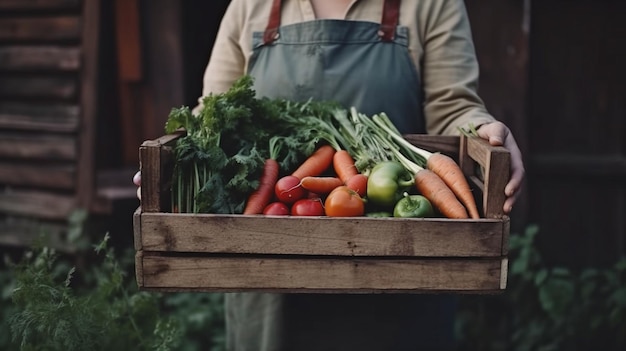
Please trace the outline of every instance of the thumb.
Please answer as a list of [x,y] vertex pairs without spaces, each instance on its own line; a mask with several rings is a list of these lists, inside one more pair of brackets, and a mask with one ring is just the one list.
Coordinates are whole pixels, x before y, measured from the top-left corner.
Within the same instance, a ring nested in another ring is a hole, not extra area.
[[500,122],[494,122],[482,125],[477,131],[479,136],[480,137],[488,141],[491,145],[498,146],[502,146],[506,137],[506,127]]

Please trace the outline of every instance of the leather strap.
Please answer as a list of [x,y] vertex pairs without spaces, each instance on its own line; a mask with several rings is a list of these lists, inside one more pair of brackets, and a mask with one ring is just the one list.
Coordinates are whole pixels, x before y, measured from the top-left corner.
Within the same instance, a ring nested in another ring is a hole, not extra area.
[[[380,29],[380,33],[382,40],[388,42],[394,39],[396,27],[399,21],[400,5],[400,0],[385,0]],[[282,0],[273,0],[269,20],[264,33],[264,44],[272,44],[278,37],[278,30],[281,20],[281,14]]]
[[278,29],[280,25],[281,19],[281,10],[282,0],[274,0],[271,8],[270,17],[266,28],[264,34],[264,42],[266,45],[271,43],[277,39],[278,35]]
[[381,21],[380,32],[382,40],[388,42],[393,40],[395,35],[396,27],[399,21],[400,7],[400,0],[385,0],[383,11],[383,16]]

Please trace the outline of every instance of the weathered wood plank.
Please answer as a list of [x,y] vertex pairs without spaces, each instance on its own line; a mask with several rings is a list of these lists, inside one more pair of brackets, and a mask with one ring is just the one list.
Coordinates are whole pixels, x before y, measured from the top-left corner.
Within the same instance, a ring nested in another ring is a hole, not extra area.
[[61,76],[37,76],[39,77],[28,76],[20,77],[12,76],[10,77],[0,77],[0,97],[5,98],[48,98],[69,99],[76,98],[78,90],[78,83],[76,78]]
[[14,17],[0,18],[0,40],[7,41],[35,41],[40,42],[44,41],[73,40],[79,40],[81,31],[80,20],[80,16],[56,16],[52,17],[31,18],[27,17]]
[[284,217],[276,218],[261,216],[192,214],[142,213],[140,227],[142,233],[140,246],[147,251],[282,254],[356,256],[410,256],[433,257],[451,256],[462,257],[502,257],[502,237],[504,222],[496,219],[461,220],[410,218],[412,219],[359,217],[349,218],[317,217]]
[[148,252],[143,252],[143,257],[138,256],[141,265],[143,279],[141,289],[159,288],[194,289],[205,291],[241,291],[328,292],[387,292],[462,291],[497,291],[501,289],[502,259],[478,260],[463,259],[459,260],[420,259],[338,258],[326,259],[297,257],[283,258],[272,256],[236,256],[175,257],[152,255]]
[[96,196],[95,174],[96,162],[94,157],[95,153],[96,128],[99,104],[98,94],[99,78],[100,35],[101,17],[101,0],[89,0],[84,3],[81,20],[84,25],[81,32],[82,53],[83,66],[81,71],[79,87],[80,91],[79,101],[81,108],[81,131],[79,135],[78,146],[80,150],[78,165],[76,195],[79,207],[90,208]]
[[13,129],[33,131],[60,132],[76,132],[78,128],[79,122],[80,108],[75,105],[45,104],[28,104],[20,103],[0,102],[0,129]]
[[80,9],[81,0],[0,0],[0,10],[59,10]]
[[0,162],[0,184],[11,185],[28,186],[40,188],[57,189],[71,190],[75,187],[76,167],[73,165],[53,165],[31,164],[19,164],[11,162]]
[[80,69],[81,59],[81,48],[73,47],[43,46],[8,46],[6,47],[0,47],[0,70],[15,71],[51,70],[58,71],[76,71]]
[[478,164],[485,170],[483,192],[483,200],[482,200],[484,216],[490,218],[496,218],[504,216],[503,206],[505,198],[504,189],[509,178],[510,166],[510,156],[508,150],[503,147],[496,147],[492,146],[482,139],[478,138],[467,138],[467,154]]
[[10,214],[26,216],[36,218],[56,220],[64,220],[68,218],[72,211],[76,209],[76,200],[74,196],[40,191],[12,191],[0,193],[0,212]]
[[409,134],[404,136],[404,138],[411,143],[419,147],[427,150],[431,152],[440,152],[448,155],[454,158],[458,158],[459,150],[459,137],[453,136],[436,136],[423,134]]
[[49,161],[64,160],[76,160],[78,152],[75,137],[70,135],[41,135],[10,133],[5,132],[0,134],[0,157],[16,159],[45,160]]

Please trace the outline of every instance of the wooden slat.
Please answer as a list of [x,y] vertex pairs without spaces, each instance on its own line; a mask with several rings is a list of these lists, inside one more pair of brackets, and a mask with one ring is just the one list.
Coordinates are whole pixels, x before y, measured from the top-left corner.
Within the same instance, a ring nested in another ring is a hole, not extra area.
[[5,98],[48,98],[71,99],[77,97],[78,87],[78,83],[75,78],[62,76],[46,76],[34,77],[30,76],[22,77],[10,76],[12,77],[0,77],[0,97]]
[[140,225],[142,233],[140,247],[147,251],[227,253],[248,254],[255,253],[270,254],[326,255],[347,256],[408,256],[431,257],[453,256],[458,257],[502,257],[502,234],[507,221],[491,219],[474,220],[375,218],[362,217],[348,218],[316,217],[291,217],[269,218],[265,216],[190,214],[142,213]]
[[80,108],[75,105],[41,104],[31,104],[0,102],[0,129],[12,129],[34,131],[59,132],[73,132],[78,131]]
[[490,145],[482,139],[478,138],[468,138],[467,147],[467,154],[477,163],[485,169],[483,193],[483,212],[485,217],[492,218],[496,218],[504,216],[503,206],[505,197],[504,190],[509,178],[510,166],[510,155],[507,149],[503,147],[495,147]]
[[170,193],[170,187],[174,160],[173,155],[172,147],[176,139],[185,134],[184,130],[175,133],[163,136],[154,140],[148,140],[142,143],[139,152],[140,165],[142,184],[141,188],[142,212],[165,212],[171,202]]
[[39,188],[73,190],[75,184],[76,167],[72,165],[52,165],[30,164],[20,164],[9,162],[0,162],[0,184],[8,185],[27,186]]
[[54,17],[28,18],[29,17],[18,18],[12,17],[4,18],[0,18],[0,40],[5,41],[35,41],[40,42],[44,41],[71,40],[80,40],[80,18],[77,16],[56,16]]
[[80,94],[79,101],[81,108],[81,128],[80,137],[78,141],[80,153],[78,161],[78,169],[76,193],[78,204],[81,208],[89,209],[96,198],[95,170],[96,166],[95,158],[96,130],[99,103],[98,94],[99,77],[100,33],[101,20],[100,22],[101,0],[90,0],[85,2],[82,11],[82,26],[81,38],[83,57],[83,65],[80,76]]
[[77,71],[80,67],[80,49],[76,47],[38,46],[9,46],[7,47],[0,47],[0,70],[21,71],[45,70],[68,71]]
[[452,157],[457,158],[459,151],[459,137],[453,136],[438,136],[415,134],[410,134],[408,135],[404,135],[404,138],[408,141],[417,146],[425,149],[432,152],[436,152],[436,151],[444,153]]
[[0,193],[0,212],[17,215],[27,216],[37,218],[57,220],[64,220],[68,218],[72,211],[76,209],[76,200],[73,196],[46,192],[32,191],[12,191],[8,192]]
[[162,289],[210,291],[238,291],[243,290],[270,291],[340,293],[405,292],[403,293],[452,290],[456,292],[469,291],[499,291],[501,287],[502,260],[498,258],[481,260],[451,260],[435,259],[431,260],[342,258],[330,259],[307,258],[301,257],[282,258],[274,256],[223,257],[219,256],[191,257],[175,257],[152,255],[145,251],[139,258],[142,276],[141,289]]
[[61,10],[76,9],[80,8],[81,0],[0,0],[0,10]]
[[49,161],[54,160],[76,160],[78,152],[76,142],[76,138],[70,135],[64,136],[23,134],[0,132],[0,157],[4,158],[45,160]]

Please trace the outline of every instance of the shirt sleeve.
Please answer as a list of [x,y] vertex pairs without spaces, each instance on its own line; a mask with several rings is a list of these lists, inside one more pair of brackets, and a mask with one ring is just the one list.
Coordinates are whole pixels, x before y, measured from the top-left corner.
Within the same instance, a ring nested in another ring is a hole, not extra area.
[[203,88],[202,95],[198,100],[198,105],[194,108],[194,112],[198,112],[201,108],[203,97],[213,94],[217,94],[227,91],[237,79],[241,77],[245,71],[245,58],[241,43],[242,31],[244,27],[245,13],[245,5],[243,0],[232,0],[227,9],[221,21],[209,61],[204,73],[203,80]]
[[423,68],[422,76],[424,87],[424,109],[427,133],[432,134],[440,134],[451,135],[458,134],[458,128],[468,126],[471,122],[475,127],[495,120],[487,111],[483,102],[477,94],[479,69],[474,47],[469,20],[463,0],[443,0],[430,14],[424,45]]

